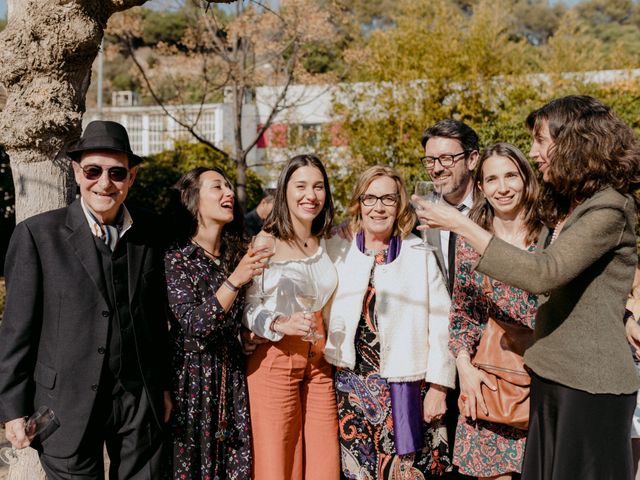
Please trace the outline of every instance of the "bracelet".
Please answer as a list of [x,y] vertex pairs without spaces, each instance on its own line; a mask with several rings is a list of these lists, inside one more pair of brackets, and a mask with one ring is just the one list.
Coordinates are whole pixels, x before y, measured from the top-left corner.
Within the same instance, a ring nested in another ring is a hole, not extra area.
[[239,292],[240,288],[236,286],[230,281],[229,282],[228,278],[223,281],[223,285],[229,289],[231,291],[235,293]]
[[275,328],[280,322],[280,321],[282,318],[282,316],[277,316],[271,323],[269,326],[269,330],[274,333],[278,334],[282,332],[278,332]]

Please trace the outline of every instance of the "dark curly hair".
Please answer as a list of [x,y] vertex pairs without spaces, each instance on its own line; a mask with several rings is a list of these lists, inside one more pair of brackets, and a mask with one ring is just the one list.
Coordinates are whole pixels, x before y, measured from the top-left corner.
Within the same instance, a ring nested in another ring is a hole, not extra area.
[[[175,240],[179,242],[189,241],[196,234],[198,227],[199,209],[200,176],[207,172],[216,172],[223,176],[228,185],[233,188],[231,183],[222,170],[216,167],[196,167],[183,175],[173,187],[174,193],[169,211],[169,220],[174,224]],[[221,241],[221,263],[228,273],[233,270],[247,250],[248,246],[248,239],[244,230],[244,216],[239,204],[236,200],[233,209],[233,220],[223,227]]]
[[632,129],[615,114],[610,107],[589,96],[566,96],[552,101],[529,114],[526,120],[526,124],[534,136],[539,134],[541,126],[546,120],[553,143],[549,150],[548,181],[543,184],[542,205],[542,214],[546,224],[552,226],[565,216],[575,206],[605,187],[611,187],[623,194],[633,192],[639,187],[640,161],[640,145]]

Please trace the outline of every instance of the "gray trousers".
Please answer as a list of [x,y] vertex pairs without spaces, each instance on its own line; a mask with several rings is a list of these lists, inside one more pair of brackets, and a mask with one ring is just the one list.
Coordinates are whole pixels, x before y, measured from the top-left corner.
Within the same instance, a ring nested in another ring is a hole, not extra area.
[[104,480],[104,472],[103,449],[105,445],[110,459],[109,480],[155,480],[160,478],[163,440],[163,432],[157,423],[147,395],[142,388],[132,392],[121,389],[114,394],[110,392],[99,393],[89,426],[78,451],[73,456],[66,458],[58,458],[47,455],[46,448],[40,452],[40,460],[49,480]]

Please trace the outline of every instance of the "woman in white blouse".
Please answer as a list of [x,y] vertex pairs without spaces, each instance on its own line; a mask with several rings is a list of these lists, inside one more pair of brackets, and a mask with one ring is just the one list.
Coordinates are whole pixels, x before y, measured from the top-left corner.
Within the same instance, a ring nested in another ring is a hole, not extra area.
[[373,166],[359,177],[349,208],[355,238],[351,242],[335,237],[328,241],[328,252],[336,266],[339,282],[328,309],[328,335],[324,357],[338,368],[335,374],[343,474],[347,478],[373,478],[383,480],[430,477],[444,472],[450,464],[446,432],[441,420],[446,410],[446,390],[455,384],[455,362],[448,349],[448,317],[450,302],[445,284],[432,253],[413,248],[421,240],[411,233],[415,220],[402,179],[394,169],[384,166]]
[[[324,235],[332,228],[333,206],[326,171],[318,158],[312,155],[300,155],[291,159],[281,173],[276,190],[273,210],[259,235],[275,236],[275,253],[264,275],[264,283],[257,281],[248,290],[244,323],[253,333],[270,341],[259,345],[248,360],[248,384],[253,440],[254,463],[253,478],[257,480],[338,480],[340,470],[336,405],[331,366],[323,359],[325,329],[320,312],[333,293],[337,282],[336,270],[325,251]],[[295,296],[310,283],[316,288],[316,299],[310,313],[304,313]],[[308,335],[315,331],[319,337],[314,342]],[[270,295],[260,299],[261,290]]]

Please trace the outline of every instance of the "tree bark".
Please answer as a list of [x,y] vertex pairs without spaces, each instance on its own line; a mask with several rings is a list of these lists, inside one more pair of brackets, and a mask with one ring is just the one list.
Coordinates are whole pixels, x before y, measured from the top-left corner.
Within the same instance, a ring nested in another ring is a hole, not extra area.
[[107,21],[113,13],[143,4],[147,0],[8,0],[8,25],[0,35],[0,81],[7,90],[6,106],[0,115],[0,141],[9,156],[15,185],[17,222],[37,213],[65,206],[73,199],[75,188],[69,162],[65,154],[65,147],[80,136],[86,94],[90,81],[92,64],[97,54]]

